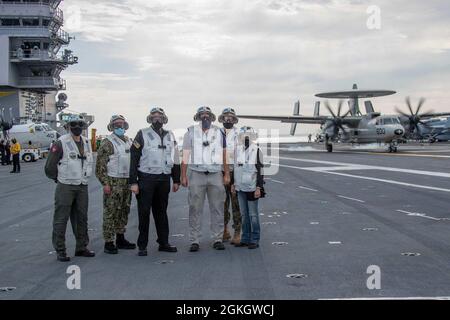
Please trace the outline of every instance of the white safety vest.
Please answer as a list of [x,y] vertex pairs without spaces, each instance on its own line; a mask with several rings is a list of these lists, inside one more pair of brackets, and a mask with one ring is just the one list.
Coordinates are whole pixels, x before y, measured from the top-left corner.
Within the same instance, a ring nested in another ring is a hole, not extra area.
[[82,160],[77,145],[70,134],[67,134],[60,137],[59,140],[62,144],[63,150],[63,156],[58,165],[58,181],[63,184],[74,185],[81,185],[79,184],[87,185],[89,177],[92,175],[93,161],[93,157],[91,147],[89,142],[86,137],[81,137],[84,147],[84,160]]
[[109,156],[109,161],[107,165],[107,173],[109,177],[118,178],[129,178],[130,164],[130,154],[131,142],[127,137],[125,142],[123,139],[114,134],[107,136],[107,138],[113,145],[114,149],[114,153]]
[[223,136],[221,130],[216,126],[211,126],[211,128],[205,132],[202,129],[201,125],[197,125],[189,128],[190,132],[192,132],[192,144],[193,152],[191,152],[190,167],[192,170],[202,172],[211,172],[213,173],[222,171],[223,159]]
[[235,126],[231,129],[227,130],[225,128],[221,129],[224,135],[225,133],[226,137],[226,144],[227,164],[229,165],[230,171],[233,171],[233,167],[235,154],[236,145],[237,145],[238,134],[238,130]]
[[174,134],[169,130],[164,136],[162,140],[159,134],[150,127],[149,128],[143,129],[142,132],[144,143],[140,160],[139,169],[140,172],[151,174],[170,174],[174,165],[175,149],[175,139]]
[[258,150],[258,146],[252,143],[246,151],[243,145],[239,144],[236,148],[235,156],[234,169],[234,173],[235,187],[237,191],[250,192],[256,191],[257,175],[257,167],[256,169]]

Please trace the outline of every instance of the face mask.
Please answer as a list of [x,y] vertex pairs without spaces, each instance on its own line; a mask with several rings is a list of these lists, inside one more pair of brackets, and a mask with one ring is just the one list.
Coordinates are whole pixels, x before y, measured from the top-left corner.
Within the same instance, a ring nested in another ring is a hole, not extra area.
[[225,129],[229,129],[233,128],[233,123],[224,123],[223,125]]
[[124,135],[125,133],[125,129],[123,128],[115,128],[114,131],[115,134],[120,137]]
[[246,150],[250,145],[250,139],[247,137],[245,137],[245,143],[244,141],[245,145]]
[[82,132],[82,128],[78,127],[74,127],[76,128],[71,128],[70,130],[74,136],[81,136]]
[[161,122],[157,121],[156,121],[152,123],[153,128],[158,131],[159,130],[162,128],[163,124]]
[[211,120],[209,118],[206,118],[202,119],[202,128],[205,129],[209,129],[211,126]]

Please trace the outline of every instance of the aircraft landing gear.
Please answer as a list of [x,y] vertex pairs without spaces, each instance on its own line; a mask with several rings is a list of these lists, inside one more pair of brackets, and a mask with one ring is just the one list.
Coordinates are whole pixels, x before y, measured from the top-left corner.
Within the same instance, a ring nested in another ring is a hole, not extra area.
[[332,151],[333,153],[333,146],[330,142],[329,144],[329,138],[328,134],[325,134],[325,145],[327,152],[331,153]]
[[398,149],[397,144],[390,144],[388,149],[389,151],[389,153],[397,153]]

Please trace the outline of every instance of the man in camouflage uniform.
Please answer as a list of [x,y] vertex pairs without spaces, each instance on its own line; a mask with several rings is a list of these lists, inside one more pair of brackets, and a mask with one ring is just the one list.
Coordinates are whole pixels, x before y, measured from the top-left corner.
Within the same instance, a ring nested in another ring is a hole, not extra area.
[[[231,185],[225,185],[226,196],[224,204],[224,226],[223,241],[226,242],[230,240],[233,245],[239,244],[241,239],[241,216],[237,194],[231,192]],[[223,134],[226,138],[227,162],[229,166],[230,174],[233,177],[234,165],[234,159],[236,142],[238,135],[238,130],[235,126],[239,120],[234,109],[232,108],[225,108],[219,118],[219,122],[223,124],[223,128],[221,130]],[[228,227],[228,225],[231,219],[230,206],[232,211],[233,219],[233,225],[234,233],[232,239]]]
[[[117,254],[119,249],[135,249],[136,245],[127,241],[124,236],[130,210],[131,196],[131,191],[128,183],[130,163],[130,152],[131,142],[129,138],[125,136],[125,132],[129,127],[123,116],[115,115],[111,119],[107,129],[113,133],[103,140],[98,150],[96,169],[96,175],[103,187],[103,204],[104,208],[103,219],[103,234],[105,242],[104,252],[110,254]],[[114,245],[114,239],[117,241]]]

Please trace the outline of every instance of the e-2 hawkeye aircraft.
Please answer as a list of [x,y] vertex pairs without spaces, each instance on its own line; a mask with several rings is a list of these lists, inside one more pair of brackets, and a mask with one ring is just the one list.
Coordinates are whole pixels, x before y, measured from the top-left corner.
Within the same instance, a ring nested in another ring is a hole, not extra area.
[[446,117],[444,118],[435,118],[428,120],[424,121],[426,126],[422,127],[421,132],[422,133],[420,138],[425,138],[431,143],[445,141],[450,141],[450,117]]
[[[425,100],[421,99],[418,106],[414,112],[408,97],[406,100],[410,115],[397,109],[398,115],[382,115],[374,110],[371,100],[364,101],[366,114],[362,114],[359,107],[359,98],[367,99],[395,94],[397,92],[390,90],[360,90],[355,83],[350,91],[329,92],[316,94],[316,97],[331,99],[339,99],[337,113],[335,113],[327,101],[325,101],[325,107],[331,115],[320,115],[320,101],[315,102],[314,116],[304,116],[300,115],[300,101],[295,103],[293,116],[270,116],[248,115],[239,115],[240,118],[249,119],[279,121],[283,123],[292,123],[290,135],[294,135],[298,123],[315,124],[320,124],[325,147],[328,152],[333,152],[333,143],[370,144],[376,143],[387,145],[389,152],[397,152],[398,142],[403,140],[408,137],[414,132],[420,129],[420,125],[426,125],[424,119],[449,115],[450,113],[434,113],[430,112],[419,114]],[[349,110],[342,114],[343,99],[348,99]]]

